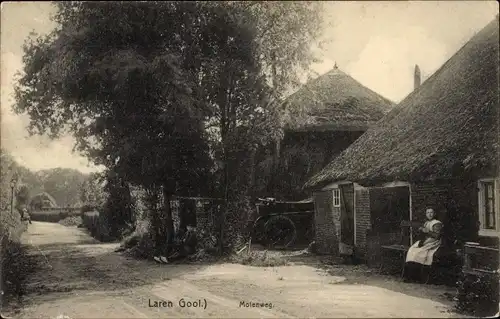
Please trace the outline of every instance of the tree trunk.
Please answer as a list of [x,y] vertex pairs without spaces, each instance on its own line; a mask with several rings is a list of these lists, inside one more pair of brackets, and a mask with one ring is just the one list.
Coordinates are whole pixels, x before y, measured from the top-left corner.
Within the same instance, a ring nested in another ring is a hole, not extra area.
[[[275,141],[274,148],[272,165],[271,178],[271,186],[270,193],[272,197],[277,198],[279,194],[278,193],[278,175],[279,161],[280,141],[278,137]],[[272,63],[271,67],[272,77],[272,86],[276,93],[278,90],[277,69],[276,64],[277,57],[275,52],[271,52]]]
[[229,187],[228,182],[229,184],[229,172],[228,161],[226,151],[224,151],[224,184],[223,182],[224,188],[223,209],[220,216],[219,221],[219,252],[222,257],[224,250],[224,237],[225,217],[227,216],[228,210]]
[[273,197],[275,198],[279,197],[279,186],[278,188],[279,170],[280,166],[279,162],[280,156],[279,157],[280,147],[280,141],[281,140],[277,139],[274,142],[272,156],[272,167],[270,179],[270,185],[269,194]]
[[256,148],[252,148],[250,152],[250,157],[249,162],[250,160],[250,196],[252,200],[252,202],[254,201],[256,193],[255,186],[255,168],[256,164],[255,161],[257,149]]
[[135,218],[134,213],[131,206],[132,206],[132,198],[130,189],[130,185],[127,183],[125,183],[123,189],[123,194],[125,202],[124,216],[123,217],[124,221],[124,225],[135,223]]
[[278,179],[278,177],[280,173],[280,156],[281,142],[279,138],[276,140],[275,151],[275,182],[273,192],[273,197],[277,198],[280,197],[280,189]]
[[163,227],[163,231],[166,231],[166,239],[169,246],[173,243],[174,235],[174,228],[172,215],[171,204],[172,196],[173,196],[172,192],[168,186],[164,184],[163,187],[163,198],[164,206]]

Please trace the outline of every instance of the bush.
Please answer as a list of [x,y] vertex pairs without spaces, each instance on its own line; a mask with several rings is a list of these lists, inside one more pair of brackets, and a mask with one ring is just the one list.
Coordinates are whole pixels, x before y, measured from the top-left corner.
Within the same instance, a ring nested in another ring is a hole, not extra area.
[[4,291],[5,295],[18,295],[22,293],[21,288],[22,277],[20,271],[19,263],[23,262],[24,256],[20,241],[22,233],[27,229],[27,223],[20,220],[20,216],[15,212],[11,216],[10,212],[1,212],[0,229],[0,290]]
[[480,317],[484,317],[491,316],[498,312],[499,298],[499,291],[500,279],[498,274],[494,274],[481,276],[466,275],[463,272],[457,283],[458,296],[455,307],[460,311]]
[[131,256],[136,258],[140,258],[149,259],[153,257],[154,253],[155,244],[152,236],[151,227],[150,223],[146,220],[142,220],[137,223],[135,231],[130,235],[125,237],[122,241],[120,250],[127,250],[127,254]]
[[82,220],[80,216],[70,216],[66,218],[59,221],[59,224],[66,226],[77,226],[82,224]]

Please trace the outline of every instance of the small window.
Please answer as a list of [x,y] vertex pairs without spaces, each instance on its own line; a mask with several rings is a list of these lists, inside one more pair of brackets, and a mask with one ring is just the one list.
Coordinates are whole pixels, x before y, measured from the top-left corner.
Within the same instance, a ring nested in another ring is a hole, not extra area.
[[340,207],[340,190],[338,189],[333,189],[333,206],[336,207]]
[[496,230],[498,226],[496,222],[498,212],[496,211],[498,198],[497,191],[495,188],[495,184],[494,180],[484,180],[479,182],[479,209],[480,215],[481,228],[485,230]]

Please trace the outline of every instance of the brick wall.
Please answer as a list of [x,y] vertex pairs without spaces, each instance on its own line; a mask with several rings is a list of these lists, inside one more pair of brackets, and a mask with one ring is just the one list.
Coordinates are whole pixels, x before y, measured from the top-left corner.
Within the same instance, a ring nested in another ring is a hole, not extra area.
[[[315,208],[315,239],[319,253],[328,254],[338,254],[339,239],[341,234],[341,216],[340,207],[333,207],[333,190],[318,192],[314,194]],[[363,258],[366,253],[366,233],[371,226],[369,189],[355,190],[356,194],[356,221],[356,256]],[[352,194],[347,192],[348,196],[352,198]]]
[[371,228],[370,205],[369,189],[362,189],[358,190],[355,190],[356,206],[356,255],[362,259],[366,255],[367,245],[367,231]]
[[[425,220],[425,210],[429,207],[435,209],[438,219],[444,223],[445,244],[453,244],[454,240],[465,241],[476,241],[484,245],[498,247],[498,239],[489,238],[478,236],[477,195],[476,182],[457,181],[440,181],[428,183],[412,183],[411,190],[412,219]],[[358,255],[368,260],[373,259],[371,263],[376,264],[379,256],[377,251],[380,245],[394,243],[397,239],[391,234],[372,234],[367,238],[371,226],[369,196],[370,192],[366,190],[356,190],[356,235]]]
[[315,239],[317,247],[317,252],[323,254],[332,254],[337,255],[339,247],[338,248],[339,241],[338,236],[340,229],[340,212],[339,208],[333,208],[333,192],[329,190],[314,193],[315,211]]
[[433,208],[439,220],[443,220],[446,214],[446,204],[448,197],[448,185],[425,183],[411,184],[412,215],[412,219],[421,220],[425,220],[425,212],[427,208]]
[[207,200],[196,200],[196,229],[214,235],[218,234],[220,222],[219,219],[222,213],[221,208],[221,203],[217,201]]
[[443,222],[444,226],[444,237],[450,245],[456,239],[463,241],[473,240],[477,240],[478,226],[477,205],[477,189],[474,182],[470,183],[466,181],[440,181],[431,183],[415,183],[411,185],[412,215],[412,219],[425,220],[425,210],[429,207],[434,209],[439,220]]

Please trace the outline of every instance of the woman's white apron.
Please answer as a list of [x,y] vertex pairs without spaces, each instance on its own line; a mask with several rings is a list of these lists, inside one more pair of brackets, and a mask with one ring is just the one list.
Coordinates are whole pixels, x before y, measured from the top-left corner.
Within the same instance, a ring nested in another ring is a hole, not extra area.
[[[427,237],[424,242],[423,247],[418,247],[420,241],[415,242],[409,249],[406,258],[406,262],[413,262],[429,266],[432,265],[433,260],[433,256],[441,244],[441,239],[436,239],[431,237]],[[424,228],[430,231],[433,231],[433,226],[441,222],[437,220],[431,220],[433,221],[428,221],[424,224]]]

